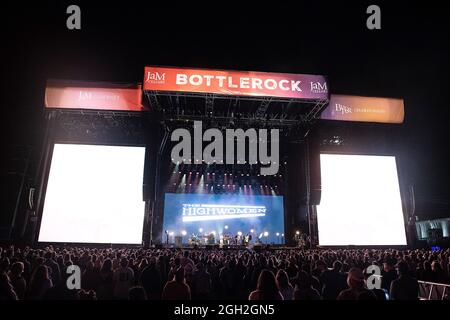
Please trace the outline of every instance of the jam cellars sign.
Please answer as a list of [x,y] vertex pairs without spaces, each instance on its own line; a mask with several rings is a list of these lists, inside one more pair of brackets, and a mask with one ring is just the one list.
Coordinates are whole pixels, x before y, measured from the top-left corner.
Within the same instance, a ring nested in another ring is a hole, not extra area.
[[144,82],[144,90],[185,92],[206,93],[229,95],[248,96],[263,96],[287,98],[310,99],[328,99],[328,86],[324,76],[316,75],[252,72],[230,71],[199,69],[167,68],[163,67],[149,67],[145,67]]
[[78,109],[101,110],[124,111],[143,111],[142,98],[142,89],[140,85],[133,85],[122,87],[105,87],[100,83],[67,83],[63,81],[48,81],[45,93],[45,107],[48,109]]
[[366,97],[341,95],[331,95],[329,105],[321,114],[321,119],[328,120],[350,121],[365,122],[392,123],[402,123],[404,119],[404,101],[401,99]]

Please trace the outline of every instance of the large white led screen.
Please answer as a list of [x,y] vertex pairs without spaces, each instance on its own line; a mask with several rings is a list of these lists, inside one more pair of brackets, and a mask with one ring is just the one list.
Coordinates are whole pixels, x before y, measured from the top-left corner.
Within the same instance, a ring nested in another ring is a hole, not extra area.
[[38,241],[43,242],[109,243],[132,244],[142,244],[143,221],[145,208],[142,196],[142,189],[145,153],[145,147],[104,146],[94,145],[55,144],[52,159]]
[[322,189],[321,203],[317,207],[317,214],[319,238],[319,244],[324,246],[343,245],[406,245],[406,238],[400,191],[395,157],[390,156],[348,155],[320,154]]

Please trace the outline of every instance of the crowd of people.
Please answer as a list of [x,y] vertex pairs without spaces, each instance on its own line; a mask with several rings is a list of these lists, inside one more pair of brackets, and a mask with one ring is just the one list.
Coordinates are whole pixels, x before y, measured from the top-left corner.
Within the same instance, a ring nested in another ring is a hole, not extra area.
[[[418,280],[450,284],[450,249],[434,252],[426,250],[366,249],[318,249],[314,250],[298,249],[278,249],[257,251],[249,250],[223,250],[219,249],[203,250],[194,249],[190,250],[159,248],[91,248],[69,247],[22,248],[12,246],[0,248],[0,300],[109,300],[113,299],[150,300],[230,299],[257,300],[417,300],[419,292]],[[72,274],[67,268],[73,265],[78,266],[80,271],[81,288],[71,288],[68,283]],[[381,271],[378,288],[368,285],[368,281],[378,281],[371,276],[371,265],[377,265]]]

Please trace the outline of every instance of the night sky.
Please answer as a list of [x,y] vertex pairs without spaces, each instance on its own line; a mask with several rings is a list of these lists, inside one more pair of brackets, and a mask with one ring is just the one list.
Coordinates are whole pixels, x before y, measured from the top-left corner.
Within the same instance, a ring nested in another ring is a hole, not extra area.
[[[328,76],[332,93],[405,98],[406,121],[401,127],[405,149],[410,158],[410,176],[428,210],[449,215],[449,144],[450,26],[448,14],[441,1],[423,1],[416,4],[409,1],[390,1],[395,3],[372,1],[296,1],[297,5],[275,6],[259,2],[243,7],[244,1],[233,3],[226,1],[195,7],[193,0],[182,4],[168,3],[163,7],[154,5],[150,0],[146,6],[131,1],[113,2],[75,1],[24,3],[18,1],[11,7],[2,9],[1,19],[2,145],[21,144],[39,145],[43,127],[43,101],[46,78],[57,78],[94,81],[141,82],[145,65],[160,65],[279,72],[323,74]],[[72,32],[66,28],[66,7],[71,4],[79,4],[82,12],[82,30]],[[369,31],[366,27],[366,7],[371,4],[379,4],[382,12],[382,30]]]

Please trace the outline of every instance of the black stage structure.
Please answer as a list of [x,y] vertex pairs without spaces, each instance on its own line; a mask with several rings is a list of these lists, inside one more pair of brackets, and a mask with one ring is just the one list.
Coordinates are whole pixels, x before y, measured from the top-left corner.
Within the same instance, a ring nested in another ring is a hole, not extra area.
[[[304,99],[268,97],[249,97],[218,94],[182,92],[150,91],[144,91],[150,110],[154,110],[154,115],[160,125],[155,177],[151,184],[156,187],[144,192],[144,197],[150,203],[149,220],[150,244],[163,242],[162,225],[164,193],[169,192],[197,192],[198,190],[180,187],[180,179],[173,173],[210,174],[214,174],[215,193],[228,193],[226,179],[232,177],[234,185],[251,184],[257,186],[273,186],[278,194],[285,195],[285,238],[288,243],[292,243],[297,223],[295,208],[290,205],[291,200],[299,197],[298,191],[302,192],[302,202],[307,205],[310,200],[312,206],[321,196],[310,197],[311,190],[316,193],[321,191],[317,180],[312,188],[308,171],[309,155],[307,146],[309,133],[320,117],[321,112],[327,107],[329,99]],[[194,121],[202,121],[203,129],[216,128],[222,130],[238,128],[245,130],[249,128],[280,129],[280,169],[277,175],[263,177],[258,174],[259,166],[239,163],[231,165],[220,163],[209,164],[201,162],[176,165],[170,160],[170,151],[173,144],[170,140],[170,133],[177,128],[187,128],[192,130]],[[299,166],[288,167],[291,149],[298,149],[302,149],[303,163],[301,180],[304,182],[301,188],[292,189],[285,178],[299,172]]]
[[[405,217],[405,221],[410,221],[415,215],[406,174],[402,169],[402,162],[405,157],[400,144],[399,125],[392,125],[340,122],[320,120],[320,115],[328,105],[330,95],[325,99],[303,99],[268,97],[264,96],[254,97],[221,94],[144,90],[143,112],[73,109],[46,109],[44,118],[45,130],[39,160],[35,166],[33,182],[29,184],[21,197],[28,200],[25,211],[15,214],[15,224],[21,226],[20,230],[11,231],[11,239],[25,243],[36,243],[38,236],[54,143],[63,143],[136,146],[146,146],[146,155],[142,194],[146,204],[142,245],[151,246],[163,243],[162,225],[164,193],[169,192],[193,192],[177,178],[176,173],[214,173],[216,188],[214,192],[229,192],[224,181],[226,176],[235,178],[237,184],[253,184],[257,186],[268,186],[269,191],[284,196],[285,220],[285,241],[287,245],[295,245],[294,238],[297,229],[309,234],[312,245],[318,245],[317,220],[315,206],[320,203],[321,191],[319,152],[382,154],[399,156],[399,173]],[[170,158],[171,143],[169,134],[176,128],[193,128],[194,121],[202,121],[204,129],[251,128],[280,129],[280,170],[276,176],[260,176],[258,165],[243,164],[199,163],[175,165]],[[112,88],[138,87],[134,84],[117,84],[102,84]],[[413,243],[412,232],[408,243]]]

